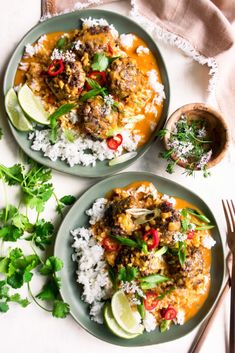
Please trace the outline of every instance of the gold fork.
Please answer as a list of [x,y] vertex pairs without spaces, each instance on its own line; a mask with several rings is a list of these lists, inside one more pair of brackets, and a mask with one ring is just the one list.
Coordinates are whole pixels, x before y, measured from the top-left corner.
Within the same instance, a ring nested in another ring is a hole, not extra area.
[[228,245],[232,254],[233,261],[232,262],[231,285],[231,294],[230,315],[230,325],[229,348],[229,352],[231,353],[235,353],[235,208],[232,200],[230,200],[230,203],[227,199],[226,201],[222,200],[222,203],[225,217],[227,226],[227,239]]

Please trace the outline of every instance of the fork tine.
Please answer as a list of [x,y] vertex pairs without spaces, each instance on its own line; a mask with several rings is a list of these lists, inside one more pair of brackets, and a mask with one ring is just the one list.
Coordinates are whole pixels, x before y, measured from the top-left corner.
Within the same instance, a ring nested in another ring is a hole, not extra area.
[[231,199],[231,203],[234,213],[234,218],[235,216],[235,207],[232,200]]
[[231,228],[230,222],[227,210],[225,205],[225,201],[223,199],[222,202],[225,218],[226,219],[227,231],[227,232],[231,232],[232,231]]
[[[230,217],[232,224],[233,228],[233,232],[235,229],[235,218],[233,212],[233,211],[228,200],[227,199],[227,205],[230,213]],[[229,201],[232,203],[232,200]]]

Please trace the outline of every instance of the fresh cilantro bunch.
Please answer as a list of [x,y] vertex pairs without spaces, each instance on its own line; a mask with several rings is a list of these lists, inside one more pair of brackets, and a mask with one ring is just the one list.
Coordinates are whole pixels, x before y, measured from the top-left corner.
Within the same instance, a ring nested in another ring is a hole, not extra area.
[[[71,205],[76,199],[71,195],[67,195],[58,200],[51,182],[51,170],[29,160],[28,165],[16,164],[11,167],[0,165],[0,177],[4,183],[10,186],[18,186],[20,189],[18,207],[7,203],[0,211],[0,240],[2,243],[0,257],[0,275],[4,279],[0,281],[0,312],[7,312],[9,309],[9,302],[15,302],[25,308],[30,302],[27,298],[22,298],[19,293],[11,293],[12,289],[16,290],[26,285],[29,293],[35,303],[44,310],[51,312],[54,317],[63,318],[67,316],[69,312],[69,305],[60,299],[59,290],[61,286],[61,280],[57,273],[63,268],[63,263],[58,257],[50,256],[45,260],[36,252],[35,247],[39,248],[41,251],[45,251],[49,245],[51,245],[54,238],[54,226],[51,222],[39,217],[43,209],[53,194],[57,202],[56,211],[61,214],[64,207]],[[19,240],[29,242],[34,253],[26,255],[20,247],[10,248],[3,254],[3,244],[7,242],[12,242],[17,243]],[[35,297],[32,291],[30,285],[35,273],[47,278],[41,290]],[[35,222],[30,221],[29,216],[21,212],[21,204],[38,212]],[[49,304],[51,309],[46,308],[40,304],[38,300],[43,301]]]
[[40,213],[44,210],[45,204],[50,198],[53,193],[53,184],[48,182],[52,179],[51,170],[38,164],[35,162],[31,162],[27,171],[24,166],[20,164],[16,164],[13,166],[8,168],[3,165],[0,165],[0,177],[3,181],[9,185],[19,185],[21,189],[22,197],[22,201],[28,206],[33,209],[35,208],[38,213]]

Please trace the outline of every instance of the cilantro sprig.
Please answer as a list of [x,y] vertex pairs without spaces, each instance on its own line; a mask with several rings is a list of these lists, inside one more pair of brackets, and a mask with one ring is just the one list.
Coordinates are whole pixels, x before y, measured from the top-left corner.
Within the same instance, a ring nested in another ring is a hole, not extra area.
[[[45,255],[37,254],[36,247],[45,252],[52,243],[54,238],[54,225],[40,216],[51,196],[55,195],[54,188],[51,182],[51,170],[44,167],[28,159],[28,165],[16,164],[11,167],[0,165],[0,177],[4,184],[4,189],[6,194],[6,185],[11,186],[18,186],[19,190],[19,199],[18,206],[8,204],[6,196],[5,202],[6,206],[0,209],[0,240],[2,243],[0,257],[0,274],[2,279],[0,282],[0,312],[4,313],[8,311],[10,307],[10,303],[16,303],[24,307],[30,304],[29,298],[22,298],[20,294],[16,292],[12,293],[12,288],[15,291],[25,286],[28,288],[29,295],[36,304],[43,309],[52,313],[53,317],[62,318],[67,316],[69,312],[69,305],[61,300],[59,293],[61,282],[58,272],[62,269],[63,263],[58,257],[50,256],[45,259]],[[36,296],[32,293],[31,284],[35,274],[39,275],[46,280],[41,290]],[[64,207],[72,204],[76,200],[72,195],[65,195],[58,200],[57,206],[61,211]],[[34,253],[27,254],[18,246],[23,242],[29,242]],[[27,214],[28,207],[37,212],[36,220],[32,221]],[[16,247],[3,251],[3,245],[9,241],[15,243]],[[26,212],[22,213],[22,206],[26,206]],[[39,301],[47,302],[47,307],[45,307]],[[20,239],[21,243],[17,243]]]

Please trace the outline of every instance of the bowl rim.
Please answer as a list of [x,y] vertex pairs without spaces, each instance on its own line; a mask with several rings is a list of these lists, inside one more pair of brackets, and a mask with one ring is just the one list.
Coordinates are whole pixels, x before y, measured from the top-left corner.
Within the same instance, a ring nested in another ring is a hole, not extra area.
[[[173,123],[179,120],[182,114],[191,111],[197,111],[206,112],[210,114],[216,118],[221,124],[224,130],[225,134],[225,140],[223,148],[216,157],[217,158],[212,159],[207,163],[207,167],[209,168],[213,167],[219,163],[225,156],[229,148],[230,141],[229,126],[225,120],[221,112],[220,112],[210,105],[204,103],[200,103],[194,102],[196,103],[189,103],[182,106],[176,109],[170,116],[167,120],[165,126],[166,130],[169,126],[169,128],[166,134],[163,139],[164,143],[164,146],[169,152],[170,148],[168,142],[171,130]],[[186,169],[187,163],[179,161],[177,161],[177,165]],[[176,158],[174,154],[172,154],[171,157],[176,162]],[[195,172],[202,171],[198,169],[194,169]]]

